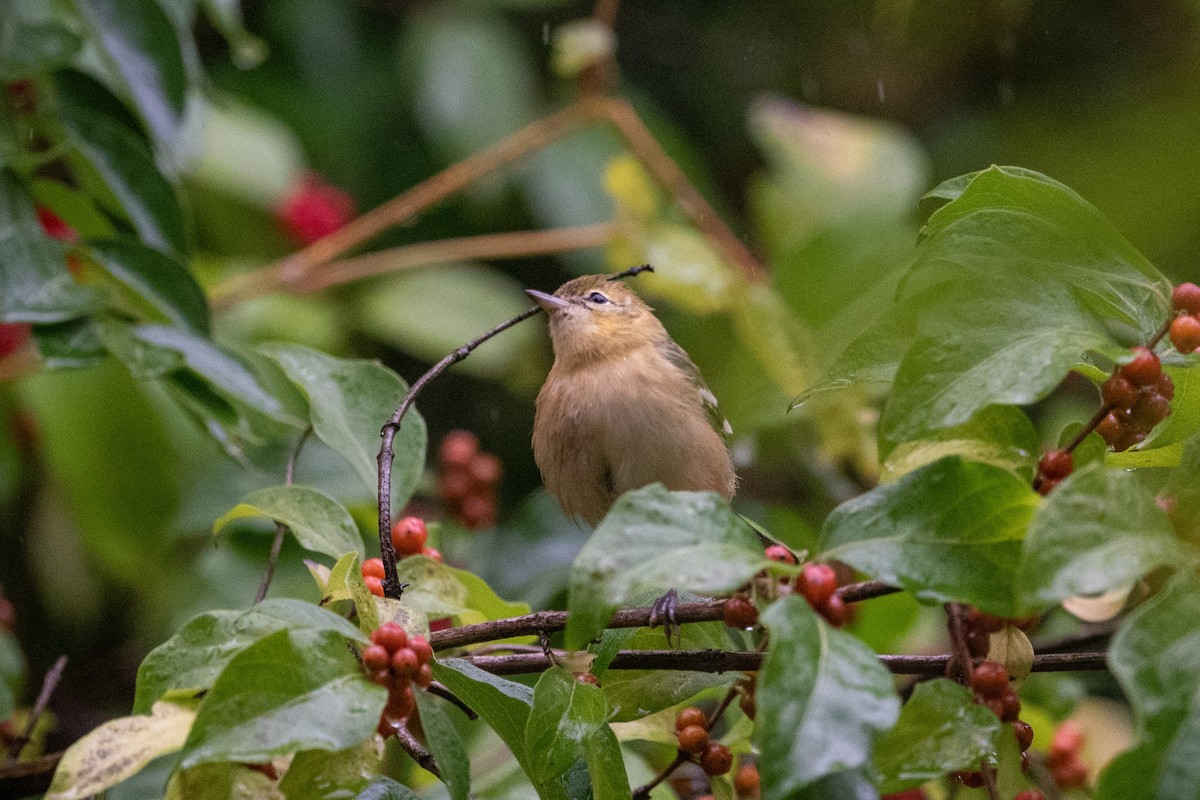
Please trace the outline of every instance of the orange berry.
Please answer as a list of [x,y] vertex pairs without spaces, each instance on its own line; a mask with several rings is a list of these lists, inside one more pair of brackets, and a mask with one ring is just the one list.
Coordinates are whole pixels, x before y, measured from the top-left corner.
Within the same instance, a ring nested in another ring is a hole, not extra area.
[[420,664],[426,664],[432,659],[433,653],[432,647],[424,637],[420,636],[414,636],[409,639],[408,645],[416,655]]
[[773,544],[766,547],[764,551],[764,556],[770,560],[793,565],[797,563],[797,558],[787,547],[777,544]]
[[397,678],[404,680],[411,680],[417,675],[420,665],[419,658],[410,645],[399,649],[392,653],[390,660],[391,667]]
[[429,687],[433,680],[433,675],[431,667],[427,664],[422,664],[419,668],[416,676],[414,677],[413,681],[418,687],[425,689]]
[[1174,288],[1172,297],[1174,309],[1191,314],[1200,314],[1200,287],[1194,283],[1189,282],[1178,285]]
[[713,776],[725,774],[731,769],[733,757],[731,751],[725,746],[718,743],[711,743],[700,757],[700,765],[706,774]]
[[984,661],[973,670],[971,677],[971,687],[981,698],[1002,698],[1009,689],[1009,678],[1006,668],[1000,663],[993,661]]
[[1170,325],[1169,334],[1171,342],[1181,353],[1190,354],[1200,347],[1200,318],[1189,314],[1176,317]]
[[687,727],[696,726],[707,727],[707,715],[700,709],[696,707],[687,707],[680,711],[676,720],[676,729],[681,730]]
[[678,746],[680,750],[691,755],[699,755],[705,751],[709,744],[709,733],[703,726],[693,725],[684,728],[678,732]]
[[428,538],[428,532],[425,522],[421,518],[409,516],[398,520],[393,526],[391,534],[393,547],[399,555],[414,555],[420,553],[425,546]]
[[751,763],[742,763],[735,774],[734,781],[735,790],[739,798],[759,798],[761,778],[755,765]]
[[1071,720],[1067,720],[1060,724],[1055,730],[1052,737],[1049,753],[1049,760],[1061,762],[1078,755],[1084,743],[1085,735],[1081,725]]
[[402,627],[394,622],[387,622],[372,632],[371,639],[374,643],[383,647],[391,653],[408,645],[408,636]]
[[1158,356],[1145,347],[1133,347],[1134,358],[1120,368],[1120,374],[1133,385],[1139,387],[1152,386],[1157,383],[1161,374],[1161,364]]
[[381,579],[374,576],[364,576],[364,582],[369,592],[373,595],[380,597],[384,597],[385,595]]
[[372,644],[363,650],[361,657],[362,663],[368,670],[375,671],[384,669],[388,666],[389,660],[389,651],[385,648],[377,644]]
[[369,577],[374,577],[382,580],[385,576],[385,569],[381,558],[369,558],[364,561],[361,566],[361,571],[364,578]]
[[390,692],[382,716],[392,720],[401,720],[411,715],[415,709],[415,699],[411,687],[405,686],[399,689],[394,689]]

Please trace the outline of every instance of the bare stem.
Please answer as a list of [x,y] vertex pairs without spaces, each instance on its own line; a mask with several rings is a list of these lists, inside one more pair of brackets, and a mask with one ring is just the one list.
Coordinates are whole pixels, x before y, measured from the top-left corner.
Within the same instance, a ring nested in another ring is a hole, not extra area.
[[408,728],[406,723],[401,723],[395,727],[395,737],[398,743],[413,759],[422,768],[439,778],[441,777],[441,773],[433,756],[415,737]]
[[42,685],[23,732],[10,743],[8,754],[9,763],[16,761],[21,751],[31,739],[37,724],[45,710],[53,693],[60,682],[68,660],[66,655],[62,655],[54,663],[44,676]]
[[957,603],[948,603],[945,607],[947,615],[948,628],[952,653],[952,658],[948,660],[945,671],[946,677],[966,685],[970,682],[973,663],[966,637],[966,633],[963,606]]
[[[274,574],[277,562],[288,526],[281,522],[277,522],[275,534],[265,571],[255,598],[255,604],[259,603],[265,598]],[[295,467],[301,448],[312,431],[310,426],[301,435],[287,462],[285,472],[285,485],[289,486],[293,484]]]
[[281,286],[304,280],[313,269],[370,240],[392,227],[405,223],[421,212],[467,186],[484,175],[566,136],[588,120],[588,113],[583,104],[575,103],[519,129],[499,142],[448,167],[302,250],[262,269],[233,278],[217,286],[210,297],[214,310],[224,310],[237,302],[266,294]]

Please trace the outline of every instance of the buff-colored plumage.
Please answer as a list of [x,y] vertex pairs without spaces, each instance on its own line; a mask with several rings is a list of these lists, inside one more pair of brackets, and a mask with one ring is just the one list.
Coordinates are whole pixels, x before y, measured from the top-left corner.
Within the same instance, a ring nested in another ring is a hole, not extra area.
[[557,496],[566,513],[595,525],[623,492],[657,482],[673,490],[712,490],[728,499],[733,495],[736,478],[724,440],[728,427],[716,412],[716,401],[686,353],[675,343],[649,307],[624,284],[603,274],[573,279],[551,295],[528,292],[547,312],[556,360],[537,399],[532,448],[547,489]]

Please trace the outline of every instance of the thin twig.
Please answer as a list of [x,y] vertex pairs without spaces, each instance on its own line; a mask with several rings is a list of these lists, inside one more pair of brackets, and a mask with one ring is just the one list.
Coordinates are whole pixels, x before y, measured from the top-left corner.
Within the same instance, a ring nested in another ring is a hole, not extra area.
[[413,759],[420,767],[441,779],[441,773],[433,756],[413,735],[405,722],[395,726],[394,731],[397,742]]
[[329,263],[319,271],[311,271],[281,287],[296,293],[312,293],[365,278],[417,267],[425,267],[471,259],[503,259],[548,255],[603,246],[613,239],[615,227],[610,221],[588,225],[540,231],[522,231],[461,237],[401,246]]
[[60,682],[68,660],[67,655],[62,655],[54,663],[44,676],[42,685],[23,732],[10,743],[8,754],[8,762],[15,762],[19,756],[22,749],[29,743],[39,720],[46,708],[53,693]]
[[634,155],[638,158],[648,171],[671,195],[683,211],[721,256],[737,266],[748,281],[759,282],[765,278],[765,272],[758,260],[725,223],[660,144],[628,101],[611,97],[596,100],[593,105],[597,113],[614,125],[626,141]]
[[636,789],[632,792],[632,800],[648,800],[651,791],[664,781],[677,769],[683,764],[690,760],[690,756],[681,750],[676,755],[672,762],[665,767],[656,777],[646,784]]
[[994,770],[985,757],[981,762],[979,771],[982,777],[985,790],[988,794],[989,800],[1002,800],[999,793],[996,783],[996,775]]
[[[609,665],[608,670],[674,670],[715,673],[758,671],[762,666],[763,654],[758,652],[707,650],[688,651],[666,650],[624,650],[618,652]],[[520,653],[511,655],[481,656],[466,654],[463,658],[486,672],[499,675],[510,675],[534,673],[550,668],[552,662],[542,653]],[[880,661],[892,674],[905,675],[938,676],[943,675],[952,659],[949,654],[927,655],[888,654],[879,656]],[[1032,672],[1099,671],[1107,669],[1105,653],[1036,654],[1032,664]],[[560,659],[566,655],[565,651],[555,651],[555,656]]]
[[840,587],[835,591],[843,601],[848,603],[862,601],[901,592],[903,590],[880,581],[873,580],[847,584]]
[[427,689],[429,693],[441,697],[454,705],[462,711],[469,719],[474,720],[479,716],[471,709],[447,687],[439,682],[433,681]]
[[955,680],[964,685],[969,685],[973,663],[966,637],[966,633],[963,606],[957,603],[947,603],[945,607],[952,654],[953,658],[948,661],[945,671],[946,677]]
[[266,294],[278,287],[302,280],[315,268],[372,239],[390,228],[407,222],[416,215],[469,185],[482,176],[566,136],[588,121],[589,113],[584,104],[577,102],[521,128],[495,144],[455,163],[372,210],[356,218],[340,229],[282,260],[256,271],[237,276],[217,286],[210,294],[210,301],[215,311],[225,310],[237,302]]
[[[265,598],[274,574],[277,562],[285,535],[288,527],[282,522],[277,522],[275,534],[265,571],[255,598],[255,604],[259,603]],[[285,485],[290,487],[293,483],[295,467],[301,448],[312,431],[310,426],[301,435],[287,461],[285,472]]]

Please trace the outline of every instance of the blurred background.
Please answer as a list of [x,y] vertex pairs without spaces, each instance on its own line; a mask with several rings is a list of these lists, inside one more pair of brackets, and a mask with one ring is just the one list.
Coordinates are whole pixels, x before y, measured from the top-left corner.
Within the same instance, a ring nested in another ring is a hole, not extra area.
[[[1000,163],[1032,168],[1063,182],[1093,203],[1172,280],[1200,280],[1200,1],[982,1],[626,0],[615,23],[619,88],[699,189],[767,266],[769,281],[751,287],[712,251],[638,168],[612,130],[595,125],[483,180],[374,242],[373,249],[480,234],[616,222],[617,236],[609,245],[555,256],[411,266],[316,294],[234,298],[216,319],[217,338],[235,348],[281,338],[342,356],[377,357],[411,382],[443,354],[528,306],[522,288],[552,289],[572,275],[653,262],[659,274],[635,281],[703,371],[733,425],[742,486],[738,508],[799,548],[807,545],[830,508],[874,481],[873,400],[867,394],[787,414],[788,405],[884,303],[916,245],[924,193],[945,179]],[[194,31],[208,84],[196,103],[186,152],[173,170],[197,255],[191,264],[209,289],[269,263],[573,99],[576,85],[553,67],[561,26],[591,14],[590,4],[554,0],[248,0],[223,26],[201,17]],[[252,488],[280,483],[286,442],[234,459],[154,390],[110,365],[85,370],[37,371],[0,384],[0,410],[9,421],[0,445],[0,578],[29,676],[38,676],[62,652],[72,660],[53,707],[63,711],[53,750],[129,707],[137,665],[148,650],[201,610],[250,604],[269,550],[269,527],[245,526],[214,540],[211,524]],[[534,398],[552,357],[542,320],[535,319],[494,340],[430,387],[417,404],[429,427],[429,473],[411,510],[441,522],[434,539],[450,561],[477,571],[504,596],[540,607],[560,603],[565,572],[585,535],[543,496],[529,446]],[[437,490],[438,443],[456,428],[471,431],[504,466],[491,524],[456,521]],[[856,630],[880,651],[914,651],[925,638],[916,605],[900,596],[872,603]],[[370,543],[374,507],[333,454],[310,442],[296,476],[352,504]],[[1089,411],[1093,396],[1068,390],[1033,410],[1046,438]],[[288,543],[272,593],[316,597],[299,548]]]

